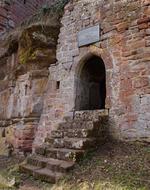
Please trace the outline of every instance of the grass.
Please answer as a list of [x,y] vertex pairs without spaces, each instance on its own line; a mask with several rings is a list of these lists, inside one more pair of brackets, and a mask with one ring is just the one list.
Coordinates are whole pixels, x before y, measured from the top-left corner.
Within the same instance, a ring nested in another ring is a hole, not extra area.
[[150,190],[150,146],[138,143],[125,143],[109,142],[102,147],[97,150],[97,152],[90,153],[82,162],[78,164],[72,173],[63,181],[53,187],[52,190],[60,190],[58,189],[65,190]]
[[19,187],[21,179],[21,176],[19,172],[19,167],[18,162],[19,164],[22,160],[22,158],[15,157],[9,158],[6,156],[0,156],[0,190],[6,190],[8,189],[15,190]]
[[82,161],[78,164],[76,166],[72,172],[62,180],[56,184],[52,185],[36,180],[31,177],[25,180],[20,177],[17,168],[13,171],[11,168],[10,172],[12,177],[18,177],[18,188],[16,185],[15,189],[19,189],[22,185],[22,180],[24,185],[29,183],[34,190],[150,190],[150,148],[148,144],[134,143],[109,142],[99,148],[97,151],[87,154]]

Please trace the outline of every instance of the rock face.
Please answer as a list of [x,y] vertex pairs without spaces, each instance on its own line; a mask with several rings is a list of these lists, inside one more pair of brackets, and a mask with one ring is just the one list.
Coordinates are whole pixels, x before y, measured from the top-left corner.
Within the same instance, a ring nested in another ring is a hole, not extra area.
[[37,10],[41,10],[41,11],[47,8],[52,5],[59,0],[33,0],[23,1],[5,0],[1,0],[0,3],[0,13],[1,11],[0,20],[0,35],[11,30],[17,26],[19,26],[21,23],[30,18],[37,13]]
[[[150,4],[148,0],[117,0],[107,1],[99,0],[95,1],[75,0],[67,4],[61,22],[61,28],[57,15],[48,15],[52,22],[33,23],[27,27],[13,31],[11,35],[7,36],[7,40],[2,40],[1,44],[0,59],[0,124],[1,128],[0,132],[4,142],[13,145],[15,151],[30,151],[45,142],[45,138],[50,135],[52,130],[56,129],[66,116],[74,114],[82,108],[94,109],[103,108],[109,109],[109,114],[110,132],[113,137],[123,140],[137,140],[150,142],[150,63],[150,17]],[[78,35],[80,31],[98,25],[100,26],[100,41],[79,47]],[[101,106],[95,103],[98,96],[100,100]]]
[[29,26],[18,29],[14,31],[4,38],[2,40],[0,64],[1,69],[0,72],[0,129],[0,135],[2,139],[2,144],[9,149],[10,147],[16,152],[24,152],[24,153],[32,151],[32,144],[35,137],[35,133],[37,129],[41,114],[43,110],[43,103],[44,97],[46,90],[49,73],[48,69],[49,65],[56,62],[56,47],[59,30],[59,19],[52,18],[50,24],[41,25],[41,23],[35,23]]

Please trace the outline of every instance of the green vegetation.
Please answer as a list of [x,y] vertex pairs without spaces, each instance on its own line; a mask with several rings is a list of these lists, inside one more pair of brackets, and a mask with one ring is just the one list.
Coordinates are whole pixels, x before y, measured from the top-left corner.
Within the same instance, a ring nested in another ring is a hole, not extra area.
[[20,184],[21,178],[21,176],[19,172],[19,164],[22,160],[22,158],[17,158],[15,157],[9,158],[6,156],[0,156],[0,190],[14,190],[18,189]]
[[33,190],[150,190],[150,148],[148,144],[134,143],[125,143],[109,142],[99,148],[96,152],[92,152],[86,155],[84,159],[79,163],[71,173],[61,181],[54,185],[35,180],[31,176],[30,178],[24,177],[19,175],[17,167],[15,165],[14,171],[11,167],[10,172],[5,172],[5,176],[11,175],[11,180],[14,176],[16,179],[16,184],[13,189],[19,189],[18,185],[22,186],[22,182],[24,182],[24,186],[29,183]]
[[150,190],[150,146],[138,143],[134,144],[124,143],[108,143],[95,152],[89,154],[82,162],[78,164],[74,171],[62,182],[53,187],[52,190],[56,190],[60,189],[67,190]]

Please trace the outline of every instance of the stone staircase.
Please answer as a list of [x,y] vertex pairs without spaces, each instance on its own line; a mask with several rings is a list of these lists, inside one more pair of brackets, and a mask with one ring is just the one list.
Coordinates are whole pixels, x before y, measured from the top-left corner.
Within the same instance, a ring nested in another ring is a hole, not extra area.
[[24,172],[34,176],[36,179],[40,179],[51,183],[55,183],[74,167],[75,163],[83,159],[84,155],[88,152],[95,149],[103,143],[104,143],[108,135],[107,121],[108,119],[108,110],[95,110],[93,111],[79,111],[75,112],[74,118],[70,117],[65,117],[64,122],[59,124],[57,130],[52,131],[50,135],[49,134],[45,140],[45,143],[40,147],[36,148],[35,153],[28,158],[25,164],[20,165],[20,171]]

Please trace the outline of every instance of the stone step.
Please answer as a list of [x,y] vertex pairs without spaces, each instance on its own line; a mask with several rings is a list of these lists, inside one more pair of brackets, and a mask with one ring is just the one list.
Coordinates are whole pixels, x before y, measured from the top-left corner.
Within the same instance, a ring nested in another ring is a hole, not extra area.
[[69,122],[73,120],[76,121],[97,121],[101,119],[103,117],[107,117],[109,114],[109,110],[107,109],[104,109],[100,110],[89,110],[79,111],[75,111],[74,115],[73,112],[71,115],[67,116],[64,117],[64,121]]
[[[57,130],[54,130],[50,132],[52,133],[48,135],[48,138],[62,138],[67,137],[72,138],[76,137],[77,138],[84,138],[93,137],[97,137],[98,135],[96,128],[95,130],[89,129],[76,129],[72,128],[74,129]],[[104,128],[100,128],[99,130],[98,128],[99,132],[101,130],[101,131],[104,130]]]
[[40,146],[35,149],[35,154],[40,155],[44,155],[42,156],[46,155],[46,149],[50,147],[45,143],[46,144],[44,144]]
[[47,168],[53,171],[62,172],[60,173],[65,173],[71,170],[71,168],[72,170],[75,164],[75,162],[71,161],[67,161],[55,159],[50,159],[52,160],[47,163]]
[[27,158],[27,164],[35,166],[42,168],[45,168],[46,167],[48,162],[50,159],[42,156],[37,155],[33,155]]
[[99,120],[104,117],[107,117],[109,114],[109,110],[107,109],[103,109],[101,110],[91,110],[77,111],[75,113],[74,120],[86,120],[95,121]]
[[85,129],[92,130],[96,129],[101,128],[102,124],[100,121],[94,121],[96,122],[90,121],[75,121],[73,120],[69,122],[63,122],[59,124],[58,129],[58,130],[65,131],[63,130],[74,129]]
[[71,161],[76,162],[74,161],[79,161],[84,154],[85,152],[85,150],[75,150],[71,149],[59,148],[48,148],[50,149],[46,149],[46,155],[47,157],[56,159],[60,160]]
[[34,176],[34,178],[42,180],[47,182],[54,183],[55,183],[64,176],[64,173],[51,171],[49,168],[42,168],[34,166],[27,164],[23,164],[25,165],[20,165],[20,171],[24,173],[30,174],[30,175]]
[[74,138],[72,137],[83,138],[92,137],[96,136],[96,131],[94,134],[94,131],[89,129],[66,129],[65,131],[63,130],[64,131],[60,130],[55,130],[51,132],[50,136],[53,138],[60,138],[67,137]]
[[54,183],[58,182],[58,179],[59,181],[62,177],[63,179],[64,173],[54,172],[47,168],[42,168],[44,169],[41,169],[34,171],[34,175],[33,175],[36,179],[40,179],[40,180],[52,183]]
[[86,152],[93,150],[101,143],[102,144],[108,136],[107,126],[108,118],[108,110],[97,110],[93,111],[85,111],[75,112],[74,118],[69,117],[68,120],[66,117],[65,122],[59,123],[58,129],[52,131],[50,135],[47,136],[43,145],[35,149],[35,154],[27,158],[27,164],[21,165],[20,170],[34,176],[35,178],[43,180],[48,182],[55,183],[65,175],[67,171],[70,171],[74,167],[75,163],[81,160]]
[[46,142],[50,143],[51,145],[51,147],[56,148],[62,148],[73,149],[77,150],[91,148],[96,146],[96,142],[97,142],[96,138],[70,138],[64,137],[66,138],[47,138]]
[[27,162],[27,164],[35,166],[42,168],[47,168],[53,171],[57,172],[61,172],[63,173],[68,171],[73,168],[73,167],[75,163],[73,162],[60,160],[56,159],[48,158],[42,156],[34,155],[30,156],[32,157],[28,157]]
[[20,164],[19,167],[20,171],[24,173],[28,173],[29,175],[33,175],[34,171],[39,170],[37,169],[41,169],[41,167],[28,164]]

